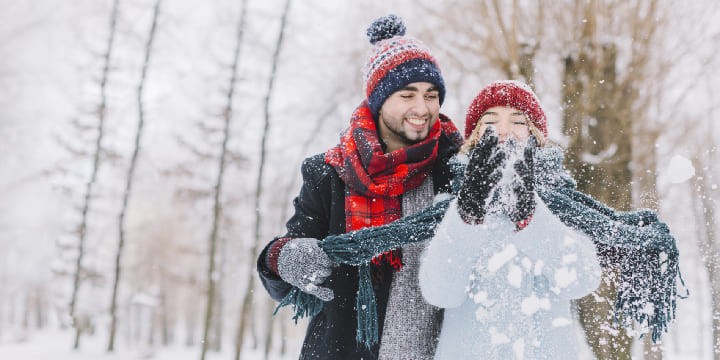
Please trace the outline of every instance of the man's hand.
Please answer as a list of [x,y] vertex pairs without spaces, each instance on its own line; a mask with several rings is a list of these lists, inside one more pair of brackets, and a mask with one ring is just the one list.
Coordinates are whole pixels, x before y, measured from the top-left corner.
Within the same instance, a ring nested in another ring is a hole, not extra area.
[[331,275],[333,263],[328,256],[319,246],[319,240],[312,238],[299,238],[288,241],[282,248],[278,257],[278,271],[281,278],[287,282],[297,287],[304,292],[315,296],[324,301],[329,301],[334,298],[334,294],[332,290],[328,288],[319,286]]
[[480,140],[471,150],[469,156],[469,162],[466,168],[464,181],[458,195],[458,211],[462,219],[467,223],[472,224],[481,223],[485,215],[485,205],[490,192],[502,176],[501,170],[506,159],[506,154],[501,150],[497,148],[498,138],[493,126],[489,126],[485,131]]

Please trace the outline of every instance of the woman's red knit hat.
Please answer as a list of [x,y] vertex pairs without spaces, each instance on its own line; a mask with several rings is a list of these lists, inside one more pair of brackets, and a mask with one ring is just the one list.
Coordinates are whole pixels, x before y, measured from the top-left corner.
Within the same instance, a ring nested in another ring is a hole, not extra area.
[[547,137],[547,131],[546,116],[538,98],[527,84],[513,80],[503,80],[494,82],[482,89],[474,99],[467,111],[465,126],[465,138],[469,138],[483,114],[490,108],[497,106],[505,106],[515,108],[525,113],[536,128],[542,132],[545,137]]

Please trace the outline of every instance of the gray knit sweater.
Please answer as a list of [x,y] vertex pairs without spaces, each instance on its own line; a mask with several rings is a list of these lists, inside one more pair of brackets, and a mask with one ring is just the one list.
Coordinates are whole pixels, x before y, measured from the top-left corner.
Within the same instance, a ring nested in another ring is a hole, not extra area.
[[[379,360],[414,360],[433,359],[442,323],[442,310],[425,302],[420,290],[418,276],[421,256],[428,241],[419,243],[414,243],[402,247],[402,258],[403,266],[400,271],[394,274],[391,286],[386,313],[379,354]],[[402,204],[403,216],[411,215],[431,205],[434,197],[432,177],[428,176],[425,182],[420,186],[404,194]]]

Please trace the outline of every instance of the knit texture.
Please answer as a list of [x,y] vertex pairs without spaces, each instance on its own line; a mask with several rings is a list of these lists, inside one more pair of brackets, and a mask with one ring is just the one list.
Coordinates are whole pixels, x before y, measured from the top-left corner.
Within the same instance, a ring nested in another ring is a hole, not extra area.
[[[438,141],[443,130],[441,121],[436,121],[426,138],[417,144],[385,154],[380,142],[376,125],[369,112],[367,105],[364,101],[354,112],[349,127],[341,137],[340,144],[326,152],[326,162],[333,166],[346,185],[345,205],[346,231],[352,231],[371,226],[380,226],[401,218],[401,195],[423,183],[437,157]],[[402,265],[400,256],[390,251],[373,259],[375,265],[386,263],[398,270]]]
[[[327,152],[325,158],[327,163],[332,166],[346,185],[345,206],[346,230],[351,231],[388,224],[400,218],[402,211],[401,196],[424,182],[436,158],[440,135],[444,134],[459,145],[461,139],[458,130],[450,120],[442,114],[434,124],[425,140],[411,146],[389,153],[385,153],[380,143],[375,123],[372,118],[367,103],[363,102],[355,111],[351,120],[350,126],[341,136],[340,144]],[[360,289],[356,300],[358,311],[358,342],[370,347],[378,341],[378,328],[375,297],[373,292],[369,261],[376,265],[383,260],[392,266],[400,262],[394,250],[400,247],[401,243],[390,244],[379,244],[384,250],[376,253],[371,257],[351,264],[359,266]],[[296,317],[306,313],[306,306],[297,305],[305,299],[314,303],[312,309],[319,309],[318,300],[291,292],[286,299],[295,299],[291,302],[281,301],[280,306],[292,303],[296,306]],[[344,252],[350,248],[338,243],[335,250],[323,249],[329,254],[335,251]]]
[[379,111],[385,101],[390,95],[411,83],[418,82],[428,82],[435,85],[439,93],[440,104],[444,102],[445,92],[445,84],[439,67],[435,59],[424,44],[415,38],[405,36],[405,26],[400,18],[394,15],[388,15],[373,22],[367,30],[367,34],[372,46],[368,59],[364,68],[365,90],[367,99],[373,118],[377,119]]
[[[379,360],[414,360],[433,359],[442,321],[442,313],[440,309],[427,303],[421,293],[418,278],[421,256],[424,250],[426,242],[404,245],[402,249],[404,267],[400,271],[394,274],[387,307],[379,354]],[[432,177],[428,177],[426,181],[419,187],[414,189],[403,195],[402,207],[404,216],[412,215],[431,205],[434,194],[433,190]]]
[[[320,245],[333,262],[358,266],[359,284],[356,306],[358,323],[357,328],[357,342],[369,348],[378,342],[377,331],[377,316],[375,298],[372,288],[369,265],[372,258],[387,251],[399,248],[407,244],[429,240],[434,234],[434,229],[441,220],[449,204],[453,197],[448,196],[422,211],[406,218],[383,226],[366,228],[348,233],[329,236],[322,240]],[[323,307],[323,302],[315,296],[306,293],[294,287],[280,302],[276,308],[274,314],[282,307],[290,305],[293,309],[294,313],[293,319],[297,320],[304,317],[311,317],[317,315]]]
[[306,292],[326,301],[332,300],[334,296],[333,291],[328,288],[321,286],[327,277],[331,275],[333,265],[328,257],[318,244],[319,240],[312,238],[295,238],[285,244],[282,248],[278,257],[278,261],[277,270],[282,279]]
[[539,100],[532,90],[528,85],[518,81],[506,80],[494,82],[482,89],[474,99],[467,111],[465,127],[465,138],[469,138],[483,114],[489,109],[496,106],[503,106],[515,108],[525,113],[536,128],[542,132],[545,137],[547,137],[547,119]]
[[[678,294],[677,281],[684,287],[679,268],[679,256],[675,239],[665,224],[658,221],[656,214],[650,211],[618,212],[575,190],[575,183],[562,168],[562,150],[555,148],[540,148],[535,152],[536,180],[536,191],[545,204],[563,223],[588,235],[598,248],[598,256],[602,267],[615,266],[620,267],[620,285],[615,302],[615,313],[622,316],[626,326],[632,326],[631,322],[635,321],[638,327],[648,329],[654,342],[659,340],[675,317],[676,299],[688,296],[687,288],[684,295]],[[368,228],[345,234],[330,236],[321,241],[321,246],[333,261],[354,265],[366,264],[377,254],[412,243],[428,240],[433,236],[436,226],[440,223],[453,197],[447,196],[424,210],[384,226]],[[313,316],[322,308],[322,301],[297,289],[293,289],[278,306],[293,305],[296,317]],[[371,284],[360,282],[358,303],[364,305],[373,298]],[[460,189],[463,169],[462,163],[456,162],[451,166],[457,172],[453,189]],[[358,317],[371,308],[358,306]],[[358,336],[358,342],[372,345],[365,338]],[[369,329],[358,327],[358,334],[366,334]],[[365,316],[377,316],[370,313]],[[360,274],[364,271],[361,265]]]
[[289,237],[281,238],[276,240],[271,246],[268,252],[266,261],[269,267],[274,273],[279,275],[278,266],[278,258],[283,246],[289,241],[293,239]]

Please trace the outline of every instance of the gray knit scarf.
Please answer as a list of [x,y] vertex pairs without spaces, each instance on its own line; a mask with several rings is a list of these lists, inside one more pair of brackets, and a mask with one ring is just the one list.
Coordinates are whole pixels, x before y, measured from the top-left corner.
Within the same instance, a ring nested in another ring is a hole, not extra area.
[[[535,156],[536,191],[552,212],[565,224],[588,235],[596,244],[598,256],[602,267],[614,267],[620,270],[615,307],[616,320],[626,327],[632,327],[634,322],[641,328],[649,329],[653,341],[658,341],[670,322],[675,319],[676,299],[688,296],[687,288],[684,295],[678,295],[677,280],[685,287],[679,269],[679,255],[675,240],[666,224],[659,220],[656,213],[649,210],[622,212],[614,210],[575,189],[576,183],[562,167],[562,150],[552,147],[536,149]],[[443,198],[439,195],[434,205],[418,213],[383,226],[367,228],[344,234],[329,236],[321,241],[321,246],[333,261],[358,266],[360,279],[356,303],[358,315],[357,341],[369,347],[377,343],[378,335],[376,305],[370,279],[368,263],[376,255],[405,245],[431,239],[453,196],[448,194]],[[322,309],[323,301],[294,287],[278,306],[293,305],[295,313],[294,320],[306,316],[314,316]],[[455,194],[460,187],[465,165],[456,159],[450,162],[455,173],[453,185]]]

